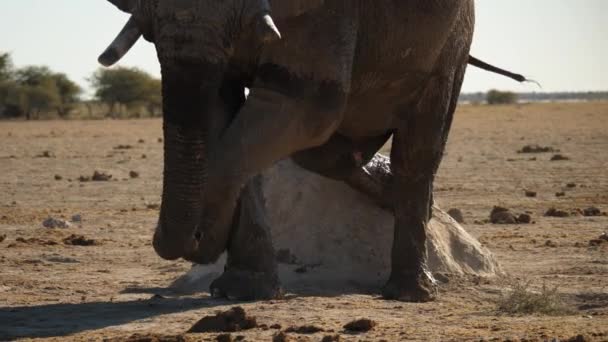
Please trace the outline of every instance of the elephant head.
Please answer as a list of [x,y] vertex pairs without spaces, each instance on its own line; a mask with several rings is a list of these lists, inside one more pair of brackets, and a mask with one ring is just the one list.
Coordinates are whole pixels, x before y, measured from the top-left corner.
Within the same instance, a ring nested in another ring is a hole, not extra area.
[[[244,93],[245,84],[233,81],[228,74],[229,66],[234,64],[235,49],[245,44],[245,50],[259,51],[262,46],[282,38],[270,14],[282,17],[301,14],[314,4],[320,4],[323,0],[276,1],[272,3],[267,0],[227,0],[223,1],[203,0],[108,0],[121,10],[130,13],[131,17],[116,39],[98,59],[101,64],[109,66],[119,61],[141,36],[155,44],[162,74],[164,149],[164,166],[162,204],[157,228],[154,235],[153,246],[161,257],[171,260],[181,258],[200,263],[214,262],[227,247],[232,225],[236,203],[223,204],[221,189],[234,188],[231,184],[215,184],[210,190],[207,172],[214,156],[221,158],[221,151],[214,150],[224,130],[245,100]],[[218,216],[230,216],[230,222],[216,223]],[[239,170],[222,170],[229,174]],[[226,215],[227,210],[233,211]]]

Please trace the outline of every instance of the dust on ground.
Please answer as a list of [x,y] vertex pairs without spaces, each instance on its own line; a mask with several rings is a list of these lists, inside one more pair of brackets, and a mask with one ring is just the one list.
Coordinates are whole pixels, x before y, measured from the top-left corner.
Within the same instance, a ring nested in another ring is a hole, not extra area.
[[[439,299],[433,303],[415,304],[381,300],[376,294],[349,294],[327,297],[296,293],[283,300],[242,303],[211,299],[206,293],[184,296],[175,295],[167,287],[172,281],[189,270],[190,263],[163,261],[155,255],[151,246],[152,231],[157,218],[160,199],[162,166],[161,120],[98,121],[0,122],[0,236],[5,237],[0,243],[0,340],[20,338],[42,338],[52,340],[102,340],[106,338],[124,339],[190,340],[243,339],[249,341],[270,341],[281,331],[291,340],[320,341],[325,337],[339,335],[343,341],[466,340],[541,340],[578,338],[594,341],[608,340],[608,245],[601,236],[608,228],[608,216],[571,215],[592,207],[608,212],[608,102],[498,106],[463,106],[459,110],[436,184],[436,199],[442,209],[459,208],[466,223],[464,227],[493,251],[509,276],[505,279],[455,279],[441,286]],[[558,315],[509,316],[495,311],[501,294],[513,283],[530,282],[534,290],[558,286],[559,295],[571,310]],[[200,319],[239,305],[259,324],[257,328],[231,333],[184,334]],[[486,223],[494,206],[505,207],[517,213],[529,213],[535,223],[502,225]],[[360,333],[345,331],[344,326],[355,319],[369,319],[376,323],[372,330]],[[548,146],[569,159],[553,161],[555,152],[517,153],[527,146]],[[41,223],[50,218],[71,222],[67,228],[46,228]],[[283,332],[290,327],[314,326],[323,329],[315,333]],[[564,217],[544,216],[550,208],[571,214]],[[111,176],[102,182],[85,181],[96,173]],[[535,198],[525,195],[535,191]]]

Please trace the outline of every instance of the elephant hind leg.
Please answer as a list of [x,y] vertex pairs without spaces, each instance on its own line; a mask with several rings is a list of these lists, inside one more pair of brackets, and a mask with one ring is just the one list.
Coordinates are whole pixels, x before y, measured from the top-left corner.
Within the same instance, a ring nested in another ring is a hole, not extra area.
[[388,299],[394,299],[415,302],[433,300],[436,295],[436,285],[427,265],[426,238],[426,227],[431,216],[433,181],[443,154],[461,86],[464,69],[447,77],[434,77],[426,84],[423,96],[414,108],[407,108],[407,113],[400,117],[397,130],[394,136],[391,154],[391,169],[394,176],[393,181],[395,224],[391,261],[392,261],[391,275],[383,290],[383,296]]

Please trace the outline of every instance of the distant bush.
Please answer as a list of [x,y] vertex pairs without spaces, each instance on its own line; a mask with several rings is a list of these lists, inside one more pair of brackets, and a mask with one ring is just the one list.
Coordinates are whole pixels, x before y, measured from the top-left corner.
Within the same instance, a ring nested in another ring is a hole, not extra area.
[[107,116],[112,117],[124,117],[126,113],[135,113],[137,117],[143,116],[138,110],[144,108],[148,112],[148,116],[156,116],[160,115],[162,103],[162,98],[161,81],[141,70],[136,68],[117,67],[110,69],[98,69],[89,80],[94,88],[97,99],[109,105]]
[[74,82],[69,79],[65,74],[52,72],[49,68],[42,66],[30,66],[19,69],[14,69],[9,54],[0,54],[0,117],[23,117],[27,119],[38,118],[42,112],[55,111],[61,117],[67,117],[78,101],[82,89]]
[[517,94],[513,92],[502,91],[496,90],[490,90],[486,95],[486,102],[491,105],[513,104],[517,102],[518,98]]

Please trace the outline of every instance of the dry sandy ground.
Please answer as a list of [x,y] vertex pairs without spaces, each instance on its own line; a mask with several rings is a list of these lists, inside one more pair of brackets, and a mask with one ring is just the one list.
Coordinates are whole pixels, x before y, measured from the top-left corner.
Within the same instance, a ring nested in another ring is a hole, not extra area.
[[[320,297],[313,293],[293,295],[284,300],[240,304],[262,324],[288,326],[311,324],[326,330],[315,334],[288,334],[297,340],[320,341],[325,335],[340,334],[345,341],[466,340],[537,340],[566,339],[582,334],[586,340],[608,341],[608,244],[589,246],[589,242],[608,229],[608,217],[586,217],[550,218],[542,216],[551,206],[569,211],[594,205],[608,212],[608,103],[544,104],[498,107],[464,106],[458,112],[435,191],[440,207],[463,209],[467,223],[464,227],[495,252],[510,277],[506,279],[454,280],[441,287],[439,300],[426,304],[411,304],[380,300],[377,295],[354,294]],[[235,303],[210,299],[206,293],[190,296],[174,296],[166,287],[191,267],[187,262],[166,262],[155,256],[149,241],[157,217],[161,186],[162,152],[160,119],[132,121],[0,122],[0,236],[7,235],[0,245],[0,339],[41,338],[60,340],[98,340],[110,337],[126,338],[134,334],[184,334],[200,317],[233,307]],[[544,284],[557,287],[572,312],[558,316],[510,316],[497,313],[495,301],[511,282],[531,280],[535,289]],[[536,224],[507,226],[482,223],[495,204],[532,213]],[[378,324],[374,330],[360,335],[344,333],[342,325],[357,317],[373,318]],[[564,161],[549,161],[553,153],[529,155],[515,152],[530,143],[552,146],[571,159]],[[49,216],[69,219],[75,214],[80,214],[83,222],[66,229],[44,229],[41,222]],[[234,334],[244,336],[247,341],[270,341],[278,329],[259,328]],[[79,182],[79,176],[91,176],[96,169],[114,175],[110,182]],[[62,241],[73,233],[97,241],[94,246],[71,246]],[[215,340],[217,334],[184,335],[190,340]],[[537,198],[525,197],[524,190],[538,191]],[[130,170],[140,173],[138,178],[130,178]],[[50,158],[38,156],[49,150]],[[565,197],[555,196],[564,190]]]

